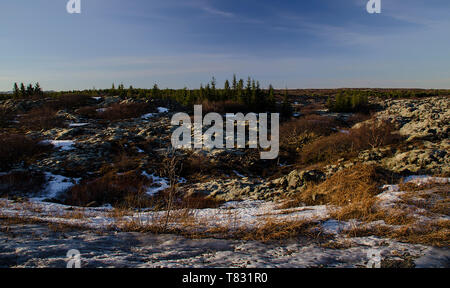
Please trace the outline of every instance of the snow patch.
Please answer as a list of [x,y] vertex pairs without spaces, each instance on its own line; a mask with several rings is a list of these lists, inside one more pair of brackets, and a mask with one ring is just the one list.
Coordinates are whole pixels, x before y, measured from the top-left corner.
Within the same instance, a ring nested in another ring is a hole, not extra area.
[[169,109],[167,108],[162,107],[158,107],[158,109],[157,107],[158,113],[168,113],[169,111]]
[[56,198],[62,193],[66,191],[76,184],[81,179],[75,178],[77,179],[65,177],[60,175],[55,175],[51,173],[47,172],[45,174],[47,182],[47,185],[42,196],[35,198],[33,198],[34,200],[41,201],[45,199],[51,199]]
[[434,182],[435,183],[439,183],[443,184],[450,183],[450,178],[446,177],[436,177],[425,175],[411,175],[413,176],[409,176],[404,179],[404,183],[413,183],[419,186]]
[[[153,174],[149,174],[145,172],[143,172],[143,175],[150,179],[152,179],[152,187],[148,187],[146,193],[147,195],[152,196],[153,196],[159,192],[164,190],[170,187],[169,182],[167,179],[157,176]],[[156,184],[156,188],[155,186]]]
[[141,116],[142,119],[147,119],[155,117],[155,113],[148,113],[146,114]]
[[69,127],[81,127],[89,125],[89,123],[71,123],[70,122]]
[[75,142],[71,140],[44,140],[39,143],[44,144],[51,144],[56,148],[60,149],[62,151],[69,151],[74,149],[73,144],[74,146]]

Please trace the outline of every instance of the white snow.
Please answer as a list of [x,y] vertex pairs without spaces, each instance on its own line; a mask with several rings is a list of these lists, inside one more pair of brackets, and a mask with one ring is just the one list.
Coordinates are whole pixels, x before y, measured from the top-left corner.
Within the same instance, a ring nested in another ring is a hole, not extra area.
[[[170,187],[169,182],[167,179],[157,176],[153,174],[149,174],[145,172],[143,172],[143,175],[150,179],[152,179],[152,186],[147,188],[146,194],[150,196],[153,196],[159,192],[164,190]],[[155,186],[156,184],[156,188]]]
[[81,127],[89,125],[89,123],[71,123],[70,122],[69,127]]
[[413,183],[420,186],[421,185],[422,185],[434,182],[435,183],[440,183],[444,184],[446,183],[450,183],[450,178],[446,177],[436,177],[425,175],[411,175],[413,176],[409,176],[404,179],[404,183]]
[[168,113],[169,111],[169,109],[167,108],[162,107],[158,107],[157,109],[159,113]]
[[47,182],[47,186],[44,191],[44,192],[41,196],[34,198],[33,199],[37,201],[41,201],[45,199],[49,199],[56,198],[62,193],[64,192],[76,184],[80,179],[74,179],[66,177],[59,175],[55,175],[51,173],[47,172],[45,174]]
[[235,170],[232,171],[239,177],[242,178],[246,178],[246,177]]
[[44,140],[39,143],[46,144],[51,144],[62,151],[69,151],[74,149],[73,144],[74,146],[75,142],[71,140]]
[[148,119],[154,117],[155,117],[155,113],[149,113],[142,115],[141,118],[144,119]]

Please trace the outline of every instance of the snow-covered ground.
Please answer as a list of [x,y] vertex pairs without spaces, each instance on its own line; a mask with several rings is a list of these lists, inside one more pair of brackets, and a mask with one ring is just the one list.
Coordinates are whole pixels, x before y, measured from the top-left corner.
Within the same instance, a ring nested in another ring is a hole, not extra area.
[[[172,211],[168,227],[203,231],[209,228],[226,227],[231,229],[256,228],[269,220],[278,223],[289,221],[311,221],[321,226],[323,233],[334,236],[333,245],[341,248],[325,248],[317,241],[309,239],[286,240],[281,244],[266,244],[255,241],[222,240],[214,239],[190,240],[174,235],[156,235],[145,233],[115,232],[128,223],[137,223],[144,227],[158,224],[167,215],[166,211],[149,211],[133,212],[117,215],[112,207],[108,206],[96,208],[71,207],[42,201],[54,197],[78,181],[57,175],[47,174],[49,183],[45,194],[23,203],[0,198],[0,216],[12,218],[21,218],[37,220],[47,223],[76,225],[82,228],[82,232],[62,232],[65,236],[60,238],[57,233],[48,230],[44,224],[12,225],[12,231],[16,231],[14,241],[5,241],[11,237],[11,229],[0,231],[0,265],[40,267],[48,266],[57,267],[64,264],[65,250],[77,249],[86,254],[83,259],[86,266],[99,267],[274,267],[309,267],[314,266],[349,267],[363,267],[368,260],[367,256],[371,249],[379,249],[387,258],[391,258],[395,261],[408,261],[419,267],[450,267],[450,253],[448,249],[441,249],[418,245],[400,243],[394,240],[371,237],[353,238],[345,236],[341,232],[361,224],[357,220],[345,222],[329,219],[329,206],[308,206],[281,210],[280,203],[250,200],[238,202],[227,202],[218,208],[204,209],[194,209],[187,211]],[[385,191],[377,196],[381,205],[389,206],[399,201],[401,193],[396,185],[385,185]],[[152,195],[168,187],[168,180],[149,174],[144,174],[155,182],[155,187],[150,187],[148,193]],[[424,184],[430,181],[448,183],[449,178],[437,178],[425,176],[416,176],[404,180],[416,183]],[[102,231],[100,235],[91,231]]]
[[369,237],[342,239],[335,240],[337,247],[328,247],[307,239],[297,239],[283,242],[265,243],[254,241],[211,239],[189,239],[174,235],[157,235],[150,233],[140,233],[105,231],[75,231],[57,232],[44,225],[34,224],[9,224],[7,229],[0,229],[0,267],[55,267],[64,268],[67,264],[67,252],[73,249],[80,250],[81,268],[98,267],[145,267],[149,268],[172,267],[186,267],[193,268],[206,267],[287,268],[316,267],[366,267],[372,255],[379,253],[382,259],[381,266],[386,267],[397,264],[412,267],[450,267],[450,254],[448,249],[444,249],[401,243],[391,240]]

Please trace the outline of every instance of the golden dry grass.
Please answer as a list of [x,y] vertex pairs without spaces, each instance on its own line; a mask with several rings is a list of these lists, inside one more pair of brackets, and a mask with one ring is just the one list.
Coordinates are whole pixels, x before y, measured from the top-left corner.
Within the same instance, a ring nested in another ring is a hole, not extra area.
[[380,184],[386,181],[386,173],[381,169],[377,167],[358,164],[352,167],[342,170],[338,172],[323,182],[318,184],[309,185],[307,189],[301,193],[297,194],[294,199],[282,208],[295,207],[303,203],[309,205],[317,205],[328,204],[340,206],[353,205],[361,206],[364,210],[373,202],[374,196],[381,192],[380,188]]

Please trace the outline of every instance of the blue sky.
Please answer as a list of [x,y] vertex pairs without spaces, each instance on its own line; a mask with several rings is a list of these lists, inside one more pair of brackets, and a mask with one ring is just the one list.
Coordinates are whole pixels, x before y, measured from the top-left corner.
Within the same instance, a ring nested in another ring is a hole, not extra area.
[[180,88],[184,87],[195,88],[215,76],[220,84],[235,73],[240,77],[253,76],[266,86],[270,83],[279,88],[390,87],[450,88],[450,0],[382,0],[382,14],[368,14],[365,7],[368,0],[330,0],[298,1],[250,0],[163,0],[81,0],[82,13],[78,15],[66,13],[66,0],[0,0],[0,90],[10,90],[14,82],[40,82],[44,89],[60,90],[110,87],[113,82],[145,88],[157,83],[162,87]]

